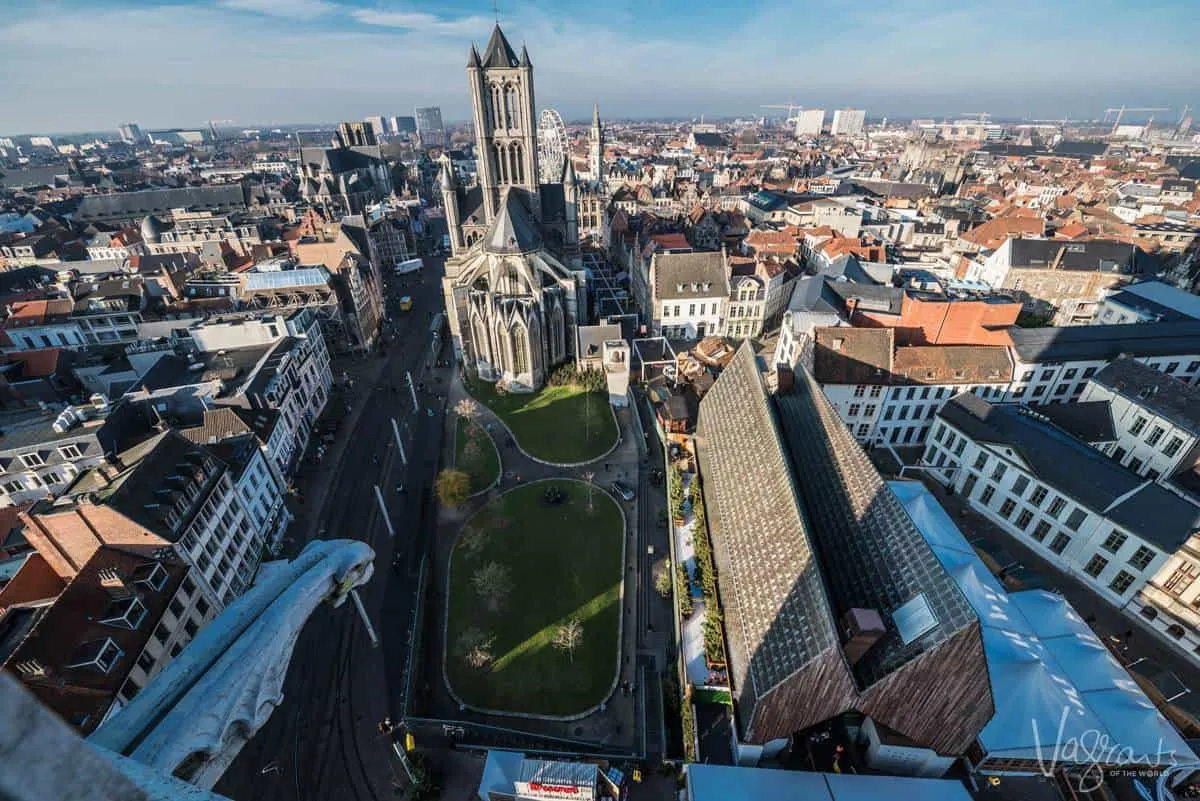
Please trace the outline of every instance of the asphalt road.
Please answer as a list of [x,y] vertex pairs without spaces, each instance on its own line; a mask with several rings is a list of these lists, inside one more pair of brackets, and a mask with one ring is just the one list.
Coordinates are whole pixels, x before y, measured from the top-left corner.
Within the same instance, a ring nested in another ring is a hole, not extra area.
[[[373,648],[352,604],[317,609],[299,636],[284,688],[284,701],[260,732],[248,743],[214,790],[237,801],[365,801],[398,797],[400,764],[390,755],[390,739],[379,734],[377,724],[386,716],[399,719],[394,703],[402,684],[415,586],[415,573],[428,531],[421,518],[433,516],[432,504],[425,498],[436,473],[444,409],[433,393],[445,391],[448,371],[427,370],[430,317],[443,309],[440,287],[441,260],[426,259],[426,272],[419,282],[409,279],[403,288],[392,277],[388,303],[395,339],[386,345],[384,360],[377,387],[358,382],[353,404],[365,404],[351,430],[343,428],[338,437],[349,437],[338,464],[327,466],[321,479],[332,483],[319,508],[302,510],[320,521],[299,514],[288,535],[294,539],[290,552],[298,551],[310,530],[320,538],[349,538],[365,541],[376,550],[375,576],[359,591],[372,623],[382,642]],[[429,385],[417,398],[421,408],[415,414],[405,375],[411,370],[414,381]],[[376,484],[382,492],[397,536],[392,539],[376,498]],[[401,294],[413,297],[414,310],[403,314],[396,305]],[[392,419],[401,429],[407,465],[396,447]]]

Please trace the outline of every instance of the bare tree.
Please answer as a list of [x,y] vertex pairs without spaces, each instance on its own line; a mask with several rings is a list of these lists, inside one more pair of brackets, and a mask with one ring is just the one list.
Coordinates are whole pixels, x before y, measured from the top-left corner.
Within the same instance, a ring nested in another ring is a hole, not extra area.
[[486,602],[492,611],[498,611],[512,588],[511,572],[508,567],[497,562],[491,561],[482,566],[472,575],[472,584],[475,590]]
[[473,437],[469,437],[463,448],[462,454],[464,462],[469,464],[473,464],[482,457],[483,453],[482,448],[477,438]]
[[483,525],[469,524],[463,530],[459,537],[458,546],[467,556],[473,559],[478,557],[486,544],[487,536],[487,530]]
[[582,642],[583,630],[582,623],[577,619],[573,618],[558,627],[553,639],[553,644],[557,649],[567,651],[572,662],[574,652]]
[[588,511],[590,512],[594,511],[593,502],[593,492],[595,473],[591,471],[583,473],[583,477],[587,484],[587,489]]
[[461,632],[455,644],[455,652],[461,658],[472,668],[479,669],[486,667],[493,661],[492,647],[494,642],[494,637],[475,627],[468,627]]
[[454,410],[458,416],[468,421],[474,421],[479,414],[479,407],[476,401],[470,398],[463,398],[455,404]]

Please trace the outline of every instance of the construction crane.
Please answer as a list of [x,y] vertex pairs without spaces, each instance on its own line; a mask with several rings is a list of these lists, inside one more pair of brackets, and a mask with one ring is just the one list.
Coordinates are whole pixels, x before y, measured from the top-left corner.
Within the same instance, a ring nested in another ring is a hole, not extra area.
[[1116,132],[1126,111],[1147,111],[1151,112],[1164,111],[1168,111],[1171,109],[1160,107],[1130,107],[1123,105],[1118,108],[1106,108],[1103,120],[1107,122],[1109,114],[1116,112],[1115,122],[1113,126],[1112,133]]
[[759,107],[763,108],[782,109],[788,109],[787,119],[790,120],[795,117],[795,112],[804,108],[802,105],[791,102],[792,103],[780,104],[764,104]]

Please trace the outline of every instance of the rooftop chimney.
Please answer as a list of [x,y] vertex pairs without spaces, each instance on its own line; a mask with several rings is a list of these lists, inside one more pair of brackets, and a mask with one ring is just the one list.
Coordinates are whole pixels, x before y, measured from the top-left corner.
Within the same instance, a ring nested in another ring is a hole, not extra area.
[[852,608],[842,617],[842,628],[844,639],[843,647],[848,661],[853,666],[863,657],[886,632],[882,619],[878,612],[872,609]]

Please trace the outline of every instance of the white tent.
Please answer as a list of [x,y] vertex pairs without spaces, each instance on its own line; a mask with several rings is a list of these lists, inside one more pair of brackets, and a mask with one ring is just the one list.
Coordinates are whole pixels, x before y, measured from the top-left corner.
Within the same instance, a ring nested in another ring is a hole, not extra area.
[[1034,628],[1035,633],[1043,639],[1091,631],[1090,627],[1085,623],[1066,599],[1055,593],[1044,590],[1027,590],[1012,594],[1011,598]]
[[995,702],[996,713],[980,735],[980,741],[990,755],[1009,756],[1015,751],[1022,757],[1033,756],[1028,752],[1037,750],[1052,751],[1060,739],[1103,729],[1102,722],[1083,701],[1078,692],[1038,638],[987,626],[983,630],[984,645]]
[[[1030,760],[1059,758],[1060,763],[1074,758],[1086,763],[1156,764],[1197,759],[1179,733],[1159,712],[1128,673],[1063,597],[1040,589],[1007,594],[926,487],[915,481],[888,482],[929,544],[979,616],[996,712],[979,736],[988,758]],[[1108,744],[1096,753],[1099,742]]]

